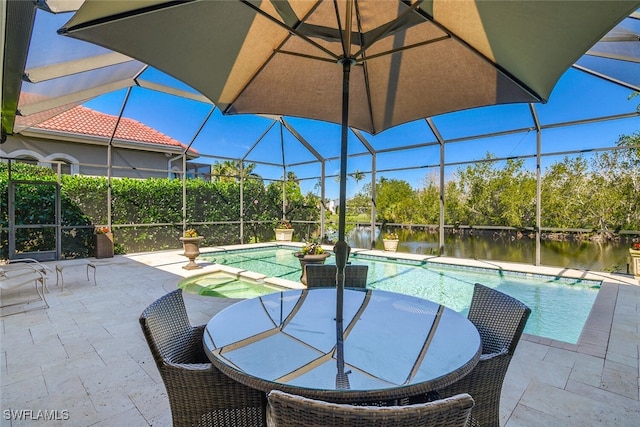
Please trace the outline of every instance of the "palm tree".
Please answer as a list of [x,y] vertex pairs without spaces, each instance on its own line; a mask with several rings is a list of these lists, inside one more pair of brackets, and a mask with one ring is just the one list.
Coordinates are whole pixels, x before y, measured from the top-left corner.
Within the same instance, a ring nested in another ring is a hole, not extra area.
[[293,182],[299,185],[300,184],[300,180],[294,172],[290,171],[287,174],[287,181],[292,182]]
[[365,178],[365,173],[358,170],[355,170],[354,173],[350,174],[351,177],[355,180],[356,184],[356,189],[357,191],[357,186],[359,182]]
[[217,162],[212,165],[212,180],[217,181],[238,181],[241,179],[261,179],[261,177],[253,172],[256,166],[256,163],[242,163],[242,169],[240,166],[240,162],[231,160],[227,160],[222,162]]
[[242,171],[240,172],[239,170],[238,175],[240,176],[244,179],[257,179],[262,180],[262,177],[254,172],[256,165],[255,163],[243,163]]
[[233,181],[237,180],[238,176],[238,163],[234,161],[228,160],[221,162],[217,162],[212,165],[212,180],[215,181],[225,182]]

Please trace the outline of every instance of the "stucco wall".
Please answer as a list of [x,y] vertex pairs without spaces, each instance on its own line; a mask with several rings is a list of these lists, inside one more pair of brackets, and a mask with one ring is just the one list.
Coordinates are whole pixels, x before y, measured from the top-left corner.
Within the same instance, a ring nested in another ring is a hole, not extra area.
[[[0,157],[28,157],[37,159],[43,165],[48,165],[47,161],[62,160],[71,164],[71,173],[77,174],[107,176],[107,144],[91,144],[50,140],[17,134],[8,136],[7,141],[0,146]],[[112,176],[119,177],[145,178],[150,177],[167,177],[168,160],[177,154],[160,152],[135,150],[115,146],[112,150]],[[173,165],[181,167],[181,160],[176,160]]]

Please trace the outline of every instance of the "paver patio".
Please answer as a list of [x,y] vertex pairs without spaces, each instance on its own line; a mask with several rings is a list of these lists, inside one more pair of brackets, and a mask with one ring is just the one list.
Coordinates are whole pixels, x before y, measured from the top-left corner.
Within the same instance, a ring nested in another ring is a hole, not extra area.
[[[81,265],[65,267],[65,290],[56,287],[54,277],[49,273],[49,309],[37,309],[0,318],[0,338],[1,426],[45,425],[84,426],[171,426],[170,411],[163,384],[139,327],[138,318],[143,308],[174,287],[184,275],[199,274],[204,270],[188,271],[181,268],[187,261],[178,250],[147,254],[136,254],[92,261],[97,265],[97,286],[86,280],[86,268]],[[606,280],[578,344],[568,344],[526,335],[520,343],[506,377],[501,402],[502,426],[637,426],[640,419],[639,380],[640,312],[640,285],[630,277],[603,275]],[[218,311],[235,301],[185,294],[185,301],[192,324],[204,324]],[[44,417],[58,418],[45,423]],[[46,263],[53,270],[56,263]]]

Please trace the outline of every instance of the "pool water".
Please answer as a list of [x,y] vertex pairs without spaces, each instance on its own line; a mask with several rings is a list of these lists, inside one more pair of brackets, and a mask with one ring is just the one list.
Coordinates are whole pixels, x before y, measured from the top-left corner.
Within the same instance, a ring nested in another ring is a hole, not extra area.
[[[369,265],[367,287],[402,293],[434,301],[466,315],[473,292],[474,283],[480,283],[517,298],[531,308],[532,312],[525,328],[525,333],[576,344],[599,290],[600,282],[588,280],[572,279],[460,266],[439,266],[432,263],[416,262],[356,254],[350,256],[351,264]],[[200,255],[210,261],[264,274],[268,277],[277,277],[299,282],[300,266],[298,259],[293,256],[295,249],[278,248],[233,251]],[[326,263],[335,263],[333,256]]]
[[184,280],[179,283],[178,287],[189,293],[200,295],[229,298],[238,298],[240,299],[251,298],[282,290],[282,288],[274,287],[253,280],[238,278],[234,275],[222,272],[215,272],[192,277]]

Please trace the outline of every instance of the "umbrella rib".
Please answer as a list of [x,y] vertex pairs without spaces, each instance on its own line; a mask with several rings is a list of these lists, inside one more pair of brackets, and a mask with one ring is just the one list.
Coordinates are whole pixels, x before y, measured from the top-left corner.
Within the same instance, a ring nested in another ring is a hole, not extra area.
[[435,20],[435,18],[421,9],[416,9],[415,12],[447,34],[453,39],[474,53],[480,58],[489,64],[523,90],[538,101],[541,102],[545,100],[537,93],[527,85],[504,68],[489,58],[444,26]]
[[[282,53],[306,57],[311,59],[322,60],[334,63],[338,61],[338,56],[333,53],[322,46],[311,40],[296,29],[282,22],[245,0],[241,0],[241,3],[247,6],[262,16],[268,19],[277,25],[285,29],[290,34],[284,38],[279,47],[276,47],[269,58],[263,63],[251,79],[249,79],[242,89],[238,93],[235,99],[229,104],[227,108],[223,110],[223,114],[227,114],[233,107],[234,103],[274,57],[276,53]],[[281,50],[281,48],[292,35],[300,37],[300,39],[306,41],[329,55],[332,59],[327,58],[315,57],[311,55],[305,55]],[[298,24],[302,23],[311,12],[317,8],[320,3],[319,1]]]
[[410,45],[405,46],[393,49],[368,56],[367,60],[369,60],[403,51],[435,43],[446,40],[449,40],[452,36],[446,35],[434,39],[428,40]]
[[363,45],[352,57],[357,57],[363,54],[368,48],[379,40],[389,32],[394,26],[408,15],[414,11],[418,10],[419,6],[424,2],[421,0],[417,1],[395,19],[389,22],[385,25],[380,28],[378,34],[374,36]]
[[346,0],[346,10],[345,23],[346,27],[343,29],[340,17],[340,11],[336,0],[333,0],[334,7],[337,24],[338,31],[343,51],[343,58],[348,58],[352,56],[350,55],[351,39],[352,37],[351,32],[352,14],[353,0]]
[[242,0],[242,3],[249,7],[255,11],[259,14],[286,30],[290,33],[296,36],[329,55],[331,57],[336,61],[340,58],[328,49],[312,40],[300,32],[296,29],[279,20],[257,7],[252,4],[247,0]]
[[[274,57],[276,53],[289,53],[280,49],[292,35],[299,35],[299,31],[298,31],[279,21],[277,19],[249,3],[243,0],[242,3],[279,25],[284,27],[289,33],[281,42],[279,46],[274,49],[270,56],[260,67],[250,80],[249,79],[242,89],[238,93],[236,97],[223,112],[223,114],[227,114],[237,100],[245,90],[254,80]],[[303,19],[298,22],[297,27],[309,16],[309,14],[319,6],[319,1],[308,13]],[[325,59],[325,60],[333,63],[338,60],[336,56],[334,59]],[[309,55],[310,59],[315,57]],[[318,57],[314,59],[322,59]]]
[[[373,105],[371,93],[370,84],[367,61],[368,59],[366,52],[363,51],[362,56],[363,75],[365,87],[366,96],[369,120],[372,129],[374,134],[376,133],[375,124],[373,113]],[[362,23],[360,14],[359,9],[359,5],[356,1],[355,5],[356,23],[358,27],[358,33],[362,36]],[[361,37],[359,41],[361,47],[364,42]]]
[[325,62],[328,62],[334,64],[336,63],[336,61],[332,59],[322,57],[291,51],[279,49],[275,49],[275,52],[287,55],[296,56],[309,59]]
[[[313,56],[314,55],[301,54],[301,53],[283,50],[279,48],[275,48],[270,57],[263,63],[259,69],[254,75],[244,86],[238,93],[236,100],[253,81],[267,65],[269,63],[276,53],[280,53],[290,55],[302,57],[314,60],[322,61],[327,62],[334,63],[337,61],[331,59]],[[224,111],[224,114],[228,113],[231,108],[233,108],[233,104],[235,103],[235,98]],[[281,46],[284,45],[284,40],[281,44]]]

